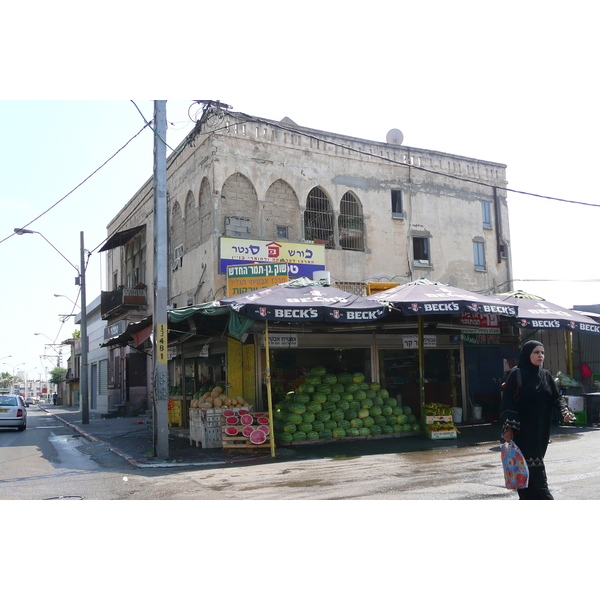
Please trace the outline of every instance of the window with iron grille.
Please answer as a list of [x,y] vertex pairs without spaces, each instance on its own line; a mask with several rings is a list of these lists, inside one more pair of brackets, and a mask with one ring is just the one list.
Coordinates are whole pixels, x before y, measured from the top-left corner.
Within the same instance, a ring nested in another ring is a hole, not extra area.
[[348,192],[341,198],[340,213],[338,220],[340,244],[343,250],[364,251],[364,220],[360,203],[354,194]]
[[325,243],[326,247],[333,248],[333,233],[334,217],[330,202],[325,193],[319,188],[313,188],[307,198],[306,208],[304,212],[304,234],[306,240],[313,240],[318,243]]

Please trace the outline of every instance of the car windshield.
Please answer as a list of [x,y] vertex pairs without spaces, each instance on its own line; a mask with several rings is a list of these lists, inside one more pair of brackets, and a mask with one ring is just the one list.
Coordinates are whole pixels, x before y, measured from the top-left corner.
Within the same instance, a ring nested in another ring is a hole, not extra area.
[[16,406],[18,405],[17,400],[17,398],[13,396],[0,396],[0,406]]

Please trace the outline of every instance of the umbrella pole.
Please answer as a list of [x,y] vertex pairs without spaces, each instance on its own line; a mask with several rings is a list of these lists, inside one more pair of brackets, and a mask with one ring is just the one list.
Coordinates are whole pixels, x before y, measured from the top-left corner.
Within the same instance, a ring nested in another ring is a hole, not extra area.
[[265,326],[265,338],[266,360],[266,369],[265,374],[267,385],[268,411],[269,417],[270,443],[271,457],[275,457],[275,446],[274,433],[273,420],[272,397],[270,366],[269,337],[268,326],[268,321]]
[[418,317],[418,332],[419,340],[418,344],[419,362],[420,395],[420,406],[423,407],[425,403],[424,380],[424,367],[423,344],[423,319],[420,314]]
[[566,345],[567,355],[567,360],[568,374],[570,378],[573,378],[572,342],[572,334],[569,330],[565,330]]

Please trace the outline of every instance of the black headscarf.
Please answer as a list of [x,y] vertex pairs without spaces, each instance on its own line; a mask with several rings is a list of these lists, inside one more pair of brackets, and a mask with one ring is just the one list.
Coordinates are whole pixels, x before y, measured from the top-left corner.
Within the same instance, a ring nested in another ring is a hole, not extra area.
[[523,388],[527,390],[538,390],[542,384],[542,367],[533,364],[530,357],[534,349],[538,346],[544,346],[541,342],[535,340],[531,340],[522,345],[517,367],[521,370]]

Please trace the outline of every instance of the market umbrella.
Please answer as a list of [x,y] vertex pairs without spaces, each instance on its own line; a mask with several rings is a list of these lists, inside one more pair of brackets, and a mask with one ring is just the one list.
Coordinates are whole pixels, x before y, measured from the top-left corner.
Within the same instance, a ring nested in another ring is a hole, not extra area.
[[389,311],[385,305],[368,297],[363,297],[305,278],[300,278],[288,282],[221,299],[219,304],[227,306],[232,310],[251,319],[259,320],[292,322],[325,321],[352,323],[378,320],[385,316]]
[[[388,304],[407,316],[418,315],[420,398],[423,406],[425,396],[424,379],[423,338],[423,315],[458,314],[465,312],[492,314],[509,317],[517,316],[517,308],[516,303],[502,300],[490,296],[486,296],[422,278],[416,281],[397,286],[369,296],[371,299]],[[464,360],[461,360],[461,380],[465,382]],[[466,395],[463,388],[463,405],[466,401]]]
[[267,321],[265,331],[266,370],[265,374],[270,425],[271,455],[275,456],[271,381],[270,370],[268,321],[301,322],[323,320],[345,322],[357,322],[374,321],[386,315],[388,308],[376,301],[334,288],[306,278],[300,278],[287,282],[246,293],[222,299],[218,302],[238,314],[242,314],[251,319]]
[[496,295],[498,298],[508,302],[516,302],[518,306],[518,317],[513,321],[521,329],[564,330],[567,349],[568,370],[569,376],[573,378],[572,341],[569,332],[578,332],[600,334],[600,324],[591,318],[579,312],[547,301],[541,297],[519,290]]

